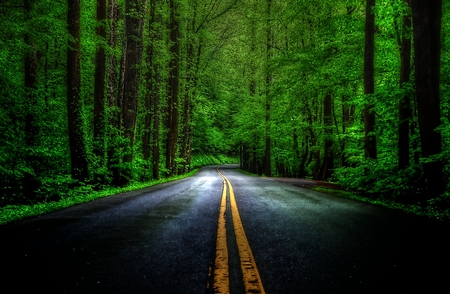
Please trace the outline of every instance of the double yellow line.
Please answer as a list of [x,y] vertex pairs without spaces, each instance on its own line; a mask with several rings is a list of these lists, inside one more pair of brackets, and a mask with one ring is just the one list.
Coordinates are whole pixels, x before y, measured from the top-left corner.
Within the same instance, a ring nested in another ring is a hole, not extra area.
[[246,236],[238,210],[234,194],[233,188],[229,180],[217,169],[218,174],[223,178],[223,190],[219,214],[216,247],[216,256],[215,261],[213,287],[215,293],[230,293],[229,282],[228,255],[226,227],[227,190],[227,186],[229,190],[229,197],[231,209],[233,225],[239,254],[240,262],[246,293],[265,293],[257,267],[249,244]]

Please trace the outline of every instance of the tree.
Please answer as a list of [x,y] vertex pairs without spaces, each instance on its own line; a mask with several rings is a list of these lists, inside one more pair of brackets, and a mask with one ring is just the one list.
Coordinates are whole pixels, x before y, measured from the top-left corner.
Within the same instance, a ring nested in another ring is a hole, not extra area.
[[[183,172],[202,164],[223,162],[223,158],[240,155],[241,167],[254,173],[277,176],[338,180],[341,185],[369,195],[403,201],[418,201],[441,194],[445,189],[450,137],[449,125],[444,118],[449,118],[449,33],[450,3],[413,1],[414,27],[412,31],[410,0],[283,1],[191,0],[146,1],[130,0],[88,0],[81,5],[79,0],[68,4],[41,0],[0,0],[0,68],[5,69],[0,77],[0,154],[0,194],[0,204],[57,199],[70,189],[73,178],[99,188],[106,184],[125,185],[131,180],[144,180]],[[411,31],[415,42],[413,60]],[[420,127],[420,136],[415,135],[416,127]]]
[[[159,179],[160,153],[160,104],[161,98],[162,76],[162,62],[157,58],[156,52],[152,51],[152,63],[153,79],[152,89],[153,113],[154,120],[152,136],[153,147],[152,150],[152,173],[154,179]],[[163,42],[163,34],[162,29],[163,25],[162,16],[156,0],[151,0],[151,8],[154,14],[150,17],[155,18],[152,22],[152,31],[154,35],[153,43],[159,42],[159,43]],[[153,45],[151,49],[156,49]]]
[[[399,168],[404,169],[409,166],[410,156],[410,138],[409,134],[410,130],[410,123],[412,116],[410,95],[406,89],[399,103],[399,138],[398,142],[399,154]],[[400,74],[400,87],[405,88],[405,85],[409,82],[410,78],[411,56],[411,39],[409,35],[409,32],[411,28],[411,17],[409,12],[403,16],[403,24],[399,41],[401,65]],[[410,8],[410,0],[403,0],[407,7]]]
[[80,94],[80,13],[80,0],[68,1],[68,16],[67,20],[69,35],[69,42],[67,52],[67,106],[68,114],[69,136],[69,141],[71,160],[71,173],[73,178],[82,181],[86,180],[89,176],[88,171],[88,165],[86,151],[83,128],[83,117],[82,119],[83,103]]
[[117,104],[117,75],[116,71],[117,65],[117,58],[115,52],[117,44],[118,9],[117,2],[116,0],[109,0],[107,14],[109,24],[108,39],[107,41],[110,52],[108,56],[108,63],[106,75],[107,84],[107,88],[106,92],[108,109],[107,113],[108,115],[108,135],[109,137],[107,141],[107,168],[112,174],[112,182],[116,185],[118,185],[120,181],[120,177],[119,164],[120,160],[116,153],[116,143],[118,136],[117,132],[119,128],[119,116]]
[[[144,121],[142,141],[143,159],[146,163],[144,167],[144,175],[146,178],[146,173],[150,166],[147,162],[149,161],[150,157],[151,143],[152,109],[152,99],[154,95],[153,90],[154,92],[155,87],[153,86],[155,82],[153,77],[154,73],[154,67],[153,62],[155,49],[152,40],[147,42],[146,53],[146,64],[145,87],[144,115]],[[148,30],[147,38],[151,39],[155,33],[154,30],[153,24],[155,21],[156,0],[150,0],[150,16],[148,21],[147,32]]]
[[432,157],[441,155],[442,149],[441,133],[437,128],[441,125],[440,102],[440,64],[441,42],[441,32],[442,0],[429,1],[411,0],[413,20],[414,49],[415,59],[415,78],[420,136],[422,152],[422,156],[425,161],[423,165],[425,184],[425,199],[441,195],[445,190],[445,184],[443,172],[443,164],[441,159]]
[[106,0],[97,0],[97,28],[96,33],[99,39],[96,50],[95,63],[94,111],[94,153],[100,161],[100,166],[103,165],[106,126],[105,115],[105,87],[106,57],[105,52],[106,30],[106,15],[107,11]]
[[324,150],[324,160],[322,164],[320,175],[319,179],[323,180],[327,180],[330,178],[332,169],[334,168],[334,159],[332,147],[333,142],[332,139],[332,101],[331,94],[327,94],[325,97],[323,106],[324,112],[325,135]]
[[170,48],[171,58],[169,66],[170,73],[169,71],[168,87],[169,91],[168,96],[167,121],[167,126],[168,132],[166,142],[166,168],[170,174],[174,174],[176,171],[176,158],[178,135],[178,120],[179,112],[178,108],[179,100],[179,86],[180,44],[179,39],[180,25],[178,17],[178,4],[175,3],[175,0],[170,0],[170,22],[169,26],[170,34]]
[[[375,22],[375,16],[372,11],[375,6],[375,0],[366,0],[365,40],[364,69],[364,91],[365,95],[374,95],[374,44]],[[365,136],[364,142],[365,156],[368,158],[377,159],[377,152],[376,137],[374,133],[375,129],[375,107],[373,102],[366,102],[364,109],[364,114]],[[374,98],[370,97],[369,100]]]
[[[26,160],[32,172],[25,172],[23,182],[25,196],[30,198],[33,197],[36,191],[41,185],[39,178],[38,180],[39,171],[41,168],[41,160],[36,154],[36,150],[38,146],[39,130],[38,119],[36,110],[38,103],[37,95],[38,81],[38,52],[36,48],[36,45],[29,32],[25,32],[24,40],[27,47],[25,55],[24,67],[25,95],[26,93],[27,106],[25,120],[25,142],[27,147]],[[25,0],[24,5],[26,18],[27,22],[31,20],[33,0]]]
[[264,174],[270,178],[272,174],[271,167],[271,145],[270,122],[270,114],[271,104],[270,89],[272,81],[272,76],[269,71],[269,63],[272,56],[272,41],[271,18],[272,0],[267,0],[267,16],[266,31],[267,53],[266,86],[266,101],[265,105],[266,111],[265,124],[266,122],[265,147],[265,152],[264,159],[265,157],[264,168]]
[[128,184],[132,176],[133,146],[134,148],[135,133],[137,114],[139,88],[140,72],[140,65],[142,61],[142,44],[143,28],[145,16],[146,1],[132,0],[126,1],[125,31],[126,37],[126,50],[124,53],[124,83],[122,101],[122,109],[121,114],[123,125],[124,136],[128,140],[129,148],[125,153],[123,160],[124,167],[121,181],[122,186]]

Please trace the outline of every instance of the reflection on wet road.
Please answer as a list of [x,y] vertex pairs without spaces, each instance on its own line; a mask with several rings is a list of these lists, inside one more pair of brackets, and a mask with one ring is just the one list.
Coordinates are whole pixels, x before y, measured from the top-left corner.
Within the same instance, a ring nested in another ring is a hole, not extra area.
[[117,195],[12,224],[0,226],[0,256],[4,273],[1,278],[4,289],[12,289],[16,292],[79,293],[228,293],[358,293],[436,293],[447,286],[448,271],[444,270],[450,261],[449,254],[450,242],[447,237],[450,228],[448,224],[332,196],[272,180],[245,175],[237,171],[235,166],[219,166],[210,166],[203,168],[193,177],[137,191]]

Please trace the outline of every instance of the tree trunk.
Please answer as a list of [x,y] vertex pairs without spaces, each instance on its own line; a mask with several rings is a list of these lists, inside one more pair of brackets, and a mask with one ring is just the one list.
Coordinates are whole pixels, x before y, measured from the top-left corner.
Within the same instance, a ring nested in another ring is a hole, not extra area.
[[315,163],[313,171],[313,177],[314,179],[318,179],[319,177],[321,165],[321,161],[319,147],[318,149],[317,139],[314,133],[313,126],[313,114],[308,102],[306,100],[305,108],[307,119],[309,124],[308,129],[310,136],[311,141],[311,145],[309,161],[307,165],[314,159]]
[[[406,93],[401,99],[399,105],[399,140],[398,144],[399,152],[399,169],[406,169],[410,163],[410,122],[412,118],[410,95]],[[400,71],[400,87],[404,87],[404,84],[409,82],[411,62],[411,40],[407,33],[411,28],[411,19],[410,15],[405,15],[403,18],[403,26],[401,38],[400,49],[401,68]],[[410,0],[404,0],[404,1],[410,8]]]
[[95,62],[95,78],[94,101],[94,140],[93,151],[100,163],[100,166],[103,166],[105,139],[106,124],[105,117],[105,78],[106,62],[105,49],[102,41],[106,39],[106,4],[106,0],[97,0],[97,29],[96,33],[98,38],[101,43],[97,43]]
[[[24,41],[27,47],[25,54],[24,71],[25,91],[27,103],[27,110],[25,122],[25,142],[28,147],[33,148],[36,143],[39,131],[35,116],[35,109],[37,106],[37,99],[36,95],[37,85],[38,63],[37,51],[31,36],[27,33],[25,33]],[[25,12],[27,21],[31,21],[32,0],[25,0],[24,3]]]
[[[440,49],[442,6],[442,0],[428,1],[412,0],[414,45],[416,76],[415,76],[419,126],[421,147],[422,147],[422,157],[429,160],[431,156],[439,155],[442,151],[441,133],[435,129],[440,126],[440,93],[439,89],[440,85]],[[445,184],[443,172],[443,164],[441,160],[433,159],[423,164],[425,184],[425,198],[430,198],[440,196],[445,190]]]
[[272,42],[271,19],[271,12],[272,0],[267,0],[267,7],[266,38],[267,45],[266,54],[266,64],[266,103],[265,107],[266,112],[265,119],[266,128],[265,141],[265,151],[264,174],[269,177],[272,175],[271,169],[271,143],[270,122],[271,100],[270,94],[270,90],[272,82],[272,76],[269,71],[269,63],[272,56]]
[[[108,159],[107,164],[108,169],[112,174],[112,179],[113,185],[119,185],[120,177],[119,166],[119,157],[115,155],[116,147],[115,143],[118,135],[119,124],[118,123],[117,94],[117,75],[116,71],[117,67],[117,59],[114,52],[109,54],[108,59],[107,82],[107,95],[108,113],[109,135],[109,140],[107,146],[107,155]],[[112,51],[116,49],[117,43],[117,34],[118,12],[117,0],[109,0],[108,9],[108,19],[110,24],[108,38],[108,46]]]
[[[37,89],[38,61],[38,53],[31,36],[27,33],[25,33],[24,41],[27,46],[25,56],[24,69],[25,91],[27,105],[26,109],[25,124],[25,143],[27,147],[27,150],[25,158],[27,166],[31,168],[32,172],[24,172],[23,184],[25,197],[32,199],[37,190],[41,184],[38,178],[39,171],[41,168],[41,160],[35,153],[38,142],[40,129],[39,130],[38,119],[36,109],[38,105],[37,97],[36,93]],[[25,0],[24,3],[25,12],[27,21],[31,21],[32,1],[30,0]]]
[[[375,21],[375,17],[372,11],[375,5],[375,0],[367,0],[366,5],[365,39],[364,75],[364,91],[366,95],[370,95],[374,94],[374,43]],[[375,114],[373,102],[370,102],[365,104],[364,113],[365,137],[365,154],[366,158],[377,159],[377,154],[376,137],[374,133],[375,127]]]
[[[186,77],[183,102],[183,111],[181,132],[180,149],[180,158],[184,160],[183,165],[179,170],[179,174],[185,173],[187,171],[190,152],[190,142],[192,118],[192,101],[194,81],[195,60],[196,58],[194,54],[194,42],[195,42],[192,38],[187,45],[187,56]],[[191,24],[192,30],[195,24]]]
[[324,119],[325,131],[324,154],[324,159],[321,170],[320,177],[321,180],[328,180],[331,176],[331,172],[334,167],[334,158],[332,150],[332,105],[331,94],[326,94],[324,101]]
[[[191,97],[189,91],[191,91],[187,88],[184,96],[183,107],[182,130],[182,136],[180,144],[180,158],[184,160],[183,165],[178,172],[181,174],[186,172],[187,165],[188,161],[189,149],[189,143],[191,119]],[[187,78],[187,83],[189,83],[190,77]]]
[[246,143],[245,142],[242,146],[243,154],[243,169],[250,172],[251,170],[251,165],[250,161],[251,161],[249,149],[250,149],[249,145]]
[[157,0],[150,0],[151,19],[152,18],[150,30],[153,38],[152,42],[151,67],[152,73],[151,98],[153,110],[153,124],[151,145],[152,149],[152,173],[153,179],[159,179],[160,151],[160,137],[159,133],[160,129],[160,111],[161,89],[161,73],[162,69],[161,60],[157,57],[154,44],[161,42],[163,39],[163,33],[160,28],[162,25],[162,16],[157,6],[158,2]]
[[83,128],[82,109],[83,107],[80,95],[80,14],[80,0],[68,1],[68,29],[70,36],[67,52],[67,97],[68,119],[69,141],[71,160],[71,172],[73,178],[80,181],[85,181],[88,177],[88,165],[85,146]]
[[166,144],[166,168],[170,174],[174,174],[176,171],[176,160],[175,162],[177,148],[178,134],[178,113],[179,91],[179,56],[180,52],[179,39],[178,41],[180,26],[178,19],[178,6],[176,5],[174,0],[170,0],[170,26],[169,24],[171,45],[170,47],[171,59],[169,67],[169,77],[168,84],[169,88],[168,107],[168,113],[167,124],[168,132]]
[[145,113],[142,141],[143,159],[145,163],[144,166],[144,177],[147,173],[147,171],[150,167],[149,161],[150,157],[151,145],[152,111],[154,91],[155,86],[154,71],[154,48],[153,37],[155,33],[154,29],[156,0],[150,0],[150,15],[148,25],[148,33],[147,35],[150,40],[148,43],[146,53],[146,67],[147,65],[145,80],[145,86],[146,86],[144,107]]
[[239,147],[239,154],[240,162],[239,160],[240,164],[240,169],[244,169],[244,165],[243,152],[243,146],[242,142],[240,142]]
[[305,136],[305,140],[303,143],[304,151],[301,162],[300,164],[298,177],[301,178],[307,177],[306,176],[306,163],[308,158],[309,150],[309,136],[307,135]]
[[[346,132],[346,130],[349,125],[350,121],[350,108],[346,104],[348,100],[348,97],[344,95],[343,97],[342,95],[342,132],[343,136]],[[344,135],[341,144],[341,164],[344,168],[349,166],[346,154],[345,153],[346,140]]]
[[293,166],[292,170],[293,170],[294,177],[299,177],[300,169],[300,161],[299,163],[300,157],[300,153],[298,141],[298,133],[297,128],[294,128],[293,131],[293,151],[294,155]]
[[130,0],[126,2],[126,15],[125,19],[126,41],[125,61],[124,86],[122,112],[124,136],[129,141],[129,150],[125,152],[123,159],[124,168],[123,172],[122,185],[128,184],[132,176],[133,149],[134,145],[137,113],[138,98],[140,74],[140,66],[142,59],[142,41],[144,14],[146,6],[146,1]]
[[254,140],[252,144],[252,155],[251,168],[250,172],[254,174],[259,174],[258,167],[258,163],[257,154],[256,145],[257,139],[258,138],[254,137]]

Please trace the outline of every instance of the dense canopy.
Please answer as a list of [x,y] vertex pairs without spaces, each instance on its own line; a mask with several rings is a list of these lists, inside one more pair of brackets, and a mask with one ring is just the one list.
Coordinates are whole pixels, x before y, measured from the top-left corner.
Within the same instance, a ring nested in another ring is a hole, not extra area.
[[242,169],[264,176],[298,177],[337,182],[345,188],[371,197],[403,202],[448,206],[450,161],[450,7],[449,1],[391,0],[303,0],[83,0],[63,1],[41,0],[0,0],[0,190],[2,206],[13,203],[33,203],[64,198],[69,190],[84,187],[97,189],[181,174],[201,165],[211,163],[240,162]]

